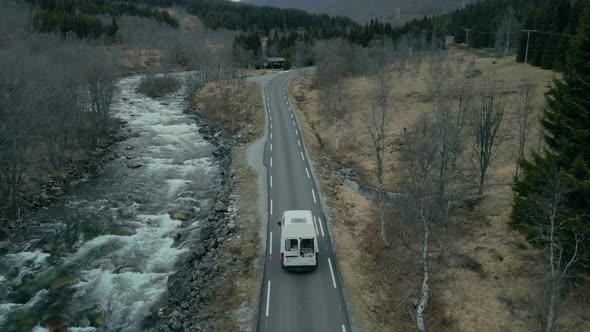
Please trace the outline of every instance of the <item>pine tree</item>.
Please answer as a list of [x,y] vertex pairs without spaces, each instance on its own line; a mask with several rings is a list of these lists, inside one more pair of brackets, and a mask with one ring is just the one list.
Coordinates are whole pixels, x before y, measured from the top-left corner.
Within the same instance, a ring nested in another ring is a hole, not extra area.
[[[578,32],[570,46],[562,80],[555,79],[552,86],[546,95],[548,106],[544,113],[542,124],[546,133],[544,138],[548,148],[544,156],[534,155],[532,162],[520,161],[524,171],[522,180],[516,180],[514,186],[515,196],[513,206],[513,225],[530,232],[535,228],[534,222],[526,216],[527,199],[543,192],[546,186],[546,180],[544,176],[547,167],[553,162],[557,162],[561,171],[565,173],[573,188],[567,197],[567,206],[573,215],[577,216],[575,223],[571,226],[587,240],[582,242],[581,254],[587,267],[590,262],[590,218],[587,213],[590,206],[590,143],[590,101],[588,97],[590,93],[590,7],[585,12],[578,27]],[[572,237],[571,232],[561,234],[562,237]],[[561,220],[572,216],[560,215]],[[573,239],[569,240],[564,243],[573,243]]]

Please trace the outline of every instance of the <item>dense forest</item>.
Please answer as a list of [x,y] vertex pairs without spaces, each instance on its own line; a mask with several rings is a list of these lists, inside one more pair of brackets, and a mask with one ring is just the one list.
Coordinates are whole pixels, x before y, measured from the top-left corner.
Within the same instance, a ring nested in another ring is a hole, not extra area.
[[586,270],[590,267],[590,221],[588,213],[590,202],[590,148],[588,144],[590,140],[590,84],[590,7],[586,7],[582,14],[583,18],[570,48],[563,67],[563,79],[555,79],[546,96],[548,106],[543,113],[542,124],[545,133],[544,137],[547,148],[540,154],[534,153],[531,161],[521,160],[523,176],[514,180],[513,225],[526,233],[531,242],[542,245],[550,249],[548,258],[551,263],[550,289],[559,288],[575,271]]
[[[589,0],[487,0],[474,3],[447,15],[426,17],[412,20],[401,26],[397,26],[372,19],[363,26],[342,18],[308,14],[295,10],[278,9],[270,7],[259,7],[222,1],[210,1],[200,0],[193,3],[191,10],[202,18],[207,26],[211,28],[224,27],[230,29],[238,29],[270,38],[269,47],[273,47],[276,53],[285,56],[294,51],[296,41],[304,41],[306,45],[318,39],[340,38],[367,47],[373,40],[391,39],[395,44],[407,43],[401,47],[413,46],[413,40],[422,40],[418,47],[424,47],[434,38],[440,41],[447,35],[454,36],[457,43],[465,43],[474,48],[495,48],[500,55],[517,55],[517,61],[524,62],[528,35],[525,30],[533,30],[530,34],[527,63],[547,69],[562,69],[572,36],[576,36],[576,28],[579,24],[581,14],[590,4]],[[259,50],[251,49],[254,53],[259,54]]]
[[291,30],[303,27],[314,32],[319,34],[323,38],[330,38],[340,36],[350,27],[358,25],[355,22],[348,18],[336,16],[330,16],[323,14],[311,14],[300,10],[290,9],[283,9],[267,6],[260,7],[241,3],[222,0],[193,0],[188,3],[187,8],[189,12],[201,18],[208,27],[212,29],[223,28],[234,30],[252,31],[255,30],[268,34],[272,28],[278,28],[286,30]]
[[[125,2],[108,0],[26,0],[32,5],[39,5],[32,19],[33,27],[36,32],[54,32],[65,36],[69,32],[75,33],[78,38],[96,38],[104,34],[114,38],[118,28],[115,17],[125,15],[149,18],[176,28],[180,25],[177,19],[164,10],[156,9],[150,6],[170,6],[180,1],[149,0],[145,1],[129,1]],[[109,24],[105,24],[99,15],[109,15],[113,18]]]

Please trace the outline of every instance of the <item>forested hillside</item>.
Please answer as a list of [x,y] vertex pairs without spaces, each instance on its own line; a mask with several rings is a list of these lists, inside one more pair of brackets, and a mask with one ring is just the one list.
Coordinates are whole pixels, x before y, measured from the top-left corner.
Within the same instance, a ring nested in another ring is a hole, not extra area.
[[[318,13],[326,13],[332,15],[342,15],[347,16],[364,23],[372,19],[384,20],[393,23],[402,23],[422,16],[446,13],[459,8],[464,4],[469,4],[476,0],[423,0],[419,1],[407,0],[324,0],[320,1],[312,0],[241,0],[244,2],[260,5],[266,5],[275,6],[283,8],[295,8]],[[396,8],[400,9],[398,18],[396,14]]]
[[280,9],[275,7],[263,6],[255,6],[223,0],[191,0],[187,6],[190,12],[202,19],[207,26],[213,29],[222,28],[249,31],[255,30],[263,32],[267,34],[274,28],[289,30],[296,29],[299,27],[303,27],[309,30],[320,31],[322,36],[328,38],[342,35],[348,27],[358,25],[350,19],[343,17],[333,17],[326,15],[311,14],[301,10],[289,9]]
[[497,46],[498,42],[506,44],[507,39],[510,39],[510,43],[518,45],[517,58],[520,62],[524,61],[527,43],[527,34],[525,30],[533,30],[530,35],[528,61],[533,65],[548,69],[555,68],[560,68],[564,61],[572,36],[576,34],[576,28],[580,22],[580,17],[584,10],[590,6],[590,2],[586,0],[487,0],[467,7],[452,14],[449,18],[448,32],[456,36],[458,42],[465,42],[467,35],[465,29],[471,29],[469,37],[469,45],[476,48]]
[[[454,36],[457,43],[465,43],[474,48],[495,48],[498,55],[517,55],[517,60],[524,63],[528,38],[529,44],[527,63],[547,69],[562,69],[572,37],[575,36],[581,13],[590,6],[590,0],[487,0],[474,3],[449,14],[424,17],[412,20],[400,26],[376,19],[362,25],[354,24],[337,17],[319,16],[307,16],[295,10],[280,10],[268,7],[257,7],[219,1],[198,0],[202,7],[193,7],[193,11],[202,17],[208,26],[214,28],[219,26],[257,32],[262,37],[271,37],[270,44],[278,54],[285,56],[294,51],[297,41],[303,41],[306,45],[315,39],[341,38],[353,43],[367,46],[374,40],[391,39],[398,48],[423,49],[432,43],[433,38],[437,40],[437,47],[442,47],[442,40],[447,36]],[[304,35],[293,30],[300,26],[306,29]],[[213,13],[225,13],[222,20],[216,16],[209,16]],[[271,28],[277,28],[279,33],[274,32],[269,34]],[[267,19],[269,15],[275,19]]]
[[[170,15],[167,11],[152,7],[166,7],[182,1],[176,0],[150,0],[142,1],[138,0],[126,1],[100,0],[27,0],[35,11],[32,18],[33,29],[37,32],[55,32],[64,36],[71,31],[79,38],[89,37],[96,38],[104,33],[112,37],[118,30],[115,17],[123,15],[138,16],[153,19],[159,22],[165,23],[173,27],[178,27],[178,20]],[[112,17],[110,24],[106,24],[100,15],[107,15]]]

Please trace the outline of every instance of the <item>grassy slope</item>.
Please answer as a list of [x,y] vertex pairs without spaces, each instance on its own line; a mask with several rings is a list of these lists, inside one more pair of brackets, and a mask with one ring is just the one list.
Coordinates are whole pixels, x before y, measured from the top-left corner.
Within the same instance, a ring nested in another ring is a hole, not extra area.
[[[343,131],[340,152],[334,149],[334,130],[320,113],[318,93],[309,75],[293,81],[290,91],[297,102],[297,110],[303,125],[306,142],[317,165],[324,192],[332,209],[333,230],[341,272],[348,288],[360,328],[365,331],[415,330],[413,303],[418,296],[418,288],[421,282],[419,257],[402,242],[399,233],[415,250],[418,238],[414,229],[389,215],[390,238],[395,244],[391,249],[384,248],[372,239],[378,239],[377,212],[374,204],[343,184],[343,178],[338,171],[342,166],[354,168],[359,174],[359,182],[367,184],[371,177],[372,162],[362,112],[369,106],[367,101],[374,98],[372,81],[363,77],[346,80],[347,104],[351,117]],[[465,199],[459,208],[450,240],[452,253],[445,265],[432,261],[431,301],[428,310],[430,329],[440,331],[525,331],[534,329],[533,321],[542,277],[542,253],[531,247],[522,235],[508,227],[512,196],[511,185],[516,147],[513,106],[508,106],[506,127],[509,132],[499,157],[489,171],[488,189],[481,203]],[[427,87],[428,67],[425,63],[418,73],[394,74],[393,97],[395,112],[391,130],[396,138],[419,114],[432,110],[432,98]],[[509,59],[480,58],[455,50],[452,57],[475,62],[483,73],[492,73],[501,81],[500,88],[509,105],[513,105],[523,66]],[[563,306],[561,326],[577,331],[590,330],[590,283],[585,282]],[[537,105],[543,106],[543,94],[554,73],[530,67],[527,74],[538,86],[535,99]],[[395,149],[387,167],[390,190],[396,190]],[[538,148],[539,129],[533,128],[527,149]],[[474,78],[472,83],[477,86],[479,78]]]

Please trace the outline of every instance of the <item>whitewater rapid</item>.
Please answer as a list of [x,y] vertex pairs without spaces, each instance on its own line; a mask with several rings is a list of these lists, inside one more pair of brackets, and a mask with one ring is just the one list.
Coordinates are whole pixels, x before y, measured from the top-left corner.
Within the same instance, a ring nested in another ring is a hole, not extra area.
[[[182,111],[187,108],[184,86],[177,92],[161,99],[153,99],[136,92],[141,76],[135,76],[120,80],[112,109],[131,131],[132,137],[118,144],[112,153],[113,158],[99,175],[71,190],[50,207],[34,213],[27,222],[40,225],[15,236],[12,240],[16,248],[0,257],[0,331],[45,331],[49,323],[67,326],[69,331],[133,331],[151,327],[166,290],[168,276],[173,272],[176,260],[188,249],[174,243],[177,232],[186,232],[187,228],[180,228],[182,221],[171,218],[178,212],[197,223],[205,218],[220,187],[219,167],[212,154],[215,148],[199,134],[197,123]],[[182,81],[182,74],[174,74]]]

